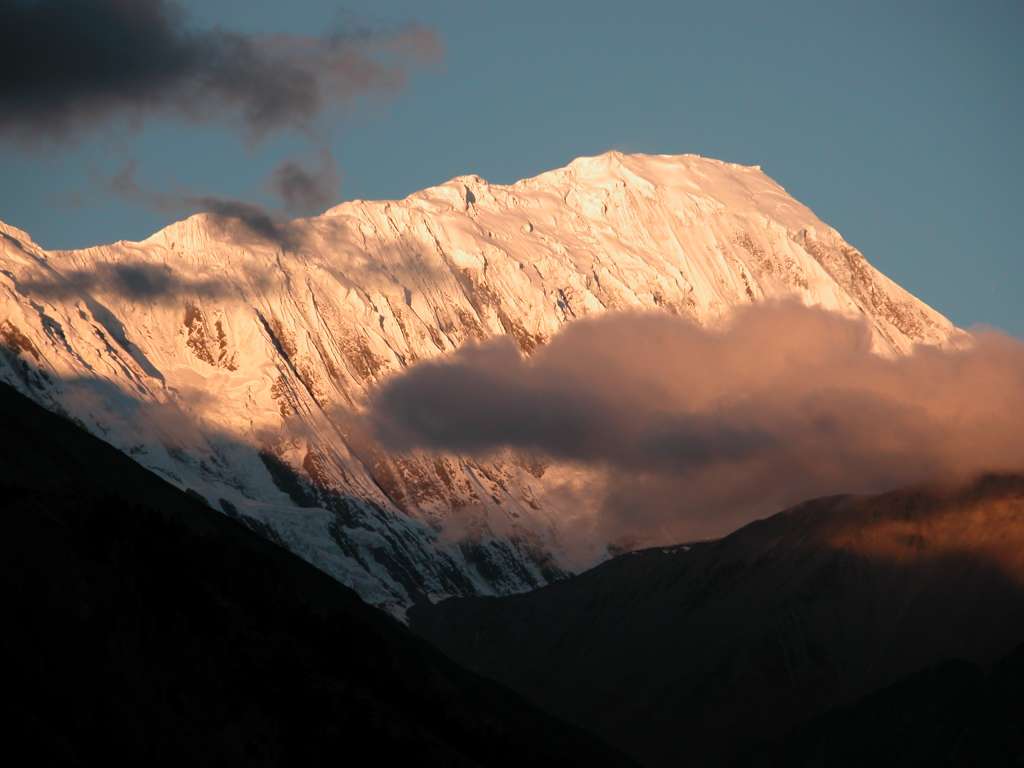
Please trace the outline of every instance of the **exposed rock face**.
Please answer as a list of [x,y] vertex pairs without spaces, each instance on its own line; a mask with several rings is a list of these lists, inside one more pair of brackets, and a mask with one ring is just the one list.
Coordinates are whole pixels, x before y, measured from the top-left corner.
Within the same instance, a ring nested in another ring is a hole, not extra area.
[[572,470],[514,454],[486,462],[452,456],[386,454],[354,419],[373,384],[404,366],[449,352],[467,341],[509,333],[526,355],[575,318],[609,310],[660,309],[709,323],[737,304],[788,297],[871,320],[878,352],[899,355],[917,343],[947,344],[957,332],[950,322],[884,277],[835,232],[758,169],[694,156],[632,156],[608,153],[508,186],[491,185],[476,176],[461,177],[398,201],[344,203],[318,217],[290,223],[286,248],[262,238],[237,221],[197,215],[167,227],[141,243],[121,242],[79,251],[45,252],[18,229],[0,224],[0,377],[51,409],[66,413],[161,475],[271,536],[376,603],[399,614],[416,601],[453,595],[504,594],[529,589],[562,577],[568,567],[558,529],[562,510],[552,491]]

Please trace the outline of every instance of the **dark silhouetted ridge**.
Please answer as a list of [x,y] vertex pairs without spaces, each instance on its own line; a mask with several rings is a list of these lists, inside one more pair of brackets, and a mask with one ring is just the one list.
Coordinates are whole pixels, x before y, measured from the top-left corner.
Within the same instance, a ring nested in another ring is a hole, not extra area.
[[753,753],[748,756],[750,765],[772,765],[782,768],[825,766],[832,768],[855,768],[872,765],[929,766],[952,765],[997,766],[1021,765],[1024,747],[1024,644],[995,664],[987,675],[979,665],[952,659],[927,668],[864,698],[854,705],[833,709],[792,733],[765,760],[765,753]]
[[[965,679],[953,666],[935,672],[953,688],[975,686],[974,702],[1004,701],[986,692],[984,670],[1024,641],[1024,477],[990,476],[957,488],[919,488],[867,497],[839,496],[812,501],[747,526],[722,540],[626,554],[568,581],[520,596],[452,600],[411,610],[412,627],[467,666],[511,686],[550,711],[598,733],[647,765],[766,763],[795,728],[836,707],[848,706],[928,667],[959,658],[971,670]],[[854,735],[836,719],[798,737],[812,752],[819,734]],[[907,724],[918,735],[941,724],[941,707]],[[970,753],[938,748],[941,758],[970,763]],[[928,698],[928,677],[913,682],[917,702]],[[927,765],[927,751],[908,751],[908,759]],[[858,718],[873,706],[870,702],[853,711]],[[897,736],[880,732],[876,746]],[[892,691],[877,702],[899,701]],[[1015,759],[1024,759],[1019,740]]]
[[159,479],[111,447],[0,384],[0,507],[3,515],[2,562],[6,627],[0,635],[5,697],[14,714],[5,721],[8,754],[26,754],[39,765],[333,765],[354,763],[438,765],[543,765],[565,760],[591,765],[628,763],[595,739],[544,714],[510,691],[459,668],[396,622],[308,564]]

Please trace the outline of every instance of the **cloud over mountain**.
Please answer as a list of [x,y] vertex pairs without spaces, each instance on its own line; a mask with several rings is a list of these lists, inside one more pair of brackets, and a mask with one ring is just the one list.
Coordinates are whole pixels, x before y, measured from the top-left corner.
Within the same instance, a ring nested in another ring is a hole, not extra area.
[[[32,296],[54,300],[66,300],[94,293],[117,296],[121,300],[156,303],[176,302],[185,297],[220,299],[232,295],[232,284],[215,278],[191,278],[181,275],[166,265],[139,261],[116,264],[100,263],[89,269],[74,270],[45,279],[28,280],[20,283],[19,288]],[[246,279],[254,286],[267,286],[271,279],[268,273],[246,270]]]
[[889,359],[872,353],[870,331],[864,323],[785,301],[738,309],[721,327],[707,329],[681,318],[658,314],[612,314],[571,324],[530,358],[523,358],[508,338],[466,348],[442,361],[421,363],[382,384],[372,399],[371,418],[389,446],[403,450],[422,448],[485,455],[506,447],[535,451],[600,470],[603,515],[597,523],[613,535],[636,534],[643,540],[667,541],[722,533],[742,522],[799,500],[827,493],[881,490],[920,481],[954,479],[985,470],[1024,470],[1024,343],[993,331],[980,331],[966,349],[948,350],[920,347],[908,356]]
[[[299,229],[281,215],[255,203],[212,195],[202,195],[184,191],[178,192],[165,192],[147,188],[141,185],[136,178],[136,163],[130,160],[110,181],[108,186],[114,194],[124,199],[141,204],[153,210],[176,215],[204,212],[212,215],[215,226],[225,234],[237,237],[254,237],[272,242],[282,249],[294,249],[302,242],[302,235]],[[308,181],[310,185],[315,185],[315,181]],[[305,173],[300,167],[299,174]]]
[[335,160],[329,150],[323,149],[320,154],[318,165],[311,171],[292,159],[284,161],[275,168],[269,183],[270,188],[275,195],[279,197],[288,211],[297,214],[312,214],[321,212],[336,201],[340,183],[340,179]]

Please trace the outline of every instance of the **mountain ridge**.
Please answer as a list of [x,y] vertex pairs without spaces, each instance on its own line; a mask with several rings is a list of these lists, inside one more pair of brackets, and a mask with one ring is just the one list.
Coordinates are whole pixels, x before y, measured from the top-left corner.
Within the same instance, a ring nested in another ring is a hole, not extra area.
[[349,201],[309,219],[290,221],[198,214],[165,227],[139,243],[126,241],[75,251],[44,251],[11,226],[0,243],[0,377],[48,407],[65,411],[172,482],[202,494],[212,506],[234,512],[397,616],[416,602],[464,594],[507,594],[547,584],[601,556],[601,541],[581,564],[567,553],[563,521],[582,513],[558,495],[561,489],[586,480],[586,472],[541,458],[507,453],[486,461],[451,455],[388,455],[361,426],[358,417],[368,392],[388,374],[493,335],[510,335],[526,355],[574,319],[615,310],[661,310],[710,324],[740,304],[788,297],[869,320],[879,354],[904,354],[916,344],[954,345],[961,334],[948,320],[884,277],[834,231],[758,169],[700,157],[606,153],[508,185],[493,185],[474,175],[460,176],[397,201]]

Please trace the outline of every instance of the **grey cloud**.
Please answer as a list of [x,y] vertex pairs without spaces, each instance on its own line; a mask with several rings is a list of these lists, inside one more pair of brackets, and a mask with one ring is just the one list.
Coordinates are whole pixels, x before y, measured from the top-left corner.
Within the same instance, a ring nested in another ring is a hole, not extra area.
[[212,214],[225,237],[253,237],[269,241],[286,250],[294,250],[302,244],[302,231],[293,222],[257,204],[217,196],[161,192],[143,187],[136,181],[136,163],[130,162],[110,180],[109,186],[112,192],[123,199],[133,201],[158,211],[175,215],[203,212]]
[[326,107],[345,104],[360,93],[401,88],[410,68],[438,57],[441,44],[429,30],[415,26],[386,30],[352,29],[321,37],[247,35],[218,28],[197,30],[174,0],[0,0],[0,16],[4,21],[4,44],[0,49],[0,131],[27,140],[67,137],[117,116],[138,120],[154,114],[170,114],[196,121],[220,120],[240,124],[254,138],[282,128],[306,128]]
[[959,479],[985,471],[1024,471],[1024,343],[994,331],[978,332],[969,348],[947,351],[921,347],[909,356],[888,360],[870,352],[870,331],[863,323],[796,304],[763,304],[737,311],[724,326],[712,330],[666,315],[611,314],[572,324],[526,360],[507,338],[467,348],[446,359],[422,363],[386,381],[372,397],[369,418],[379,437],[394,450],[430,449],[482,455],[510,447],[580,464],[602,473],[591,498],[581,500],[603,510],[592,523],[607,538],[629,536],[651,544],[722,534],[749,520],[809,497],[844,492],[871,492],[918,482]]
[[248,234],[274,243],[284,250],[294,250],[300,246],[302,241],[302,231],[291,222],[256,204],[212,196],[198,196],[186,195],[176,199],[174,204],[194,211],[211,213],[218,218],[219,225],[225,233],[236,238],[240,235]]
[[283,201],[286,210],[293,214],[308,215],[321,212],[337,201],[340,179],[334,158],[326,148],[321,152],[318,166],[312,170],[308,170],[298,163],[290,160],[281,163],[274,171],[270,181],[271,190]]

